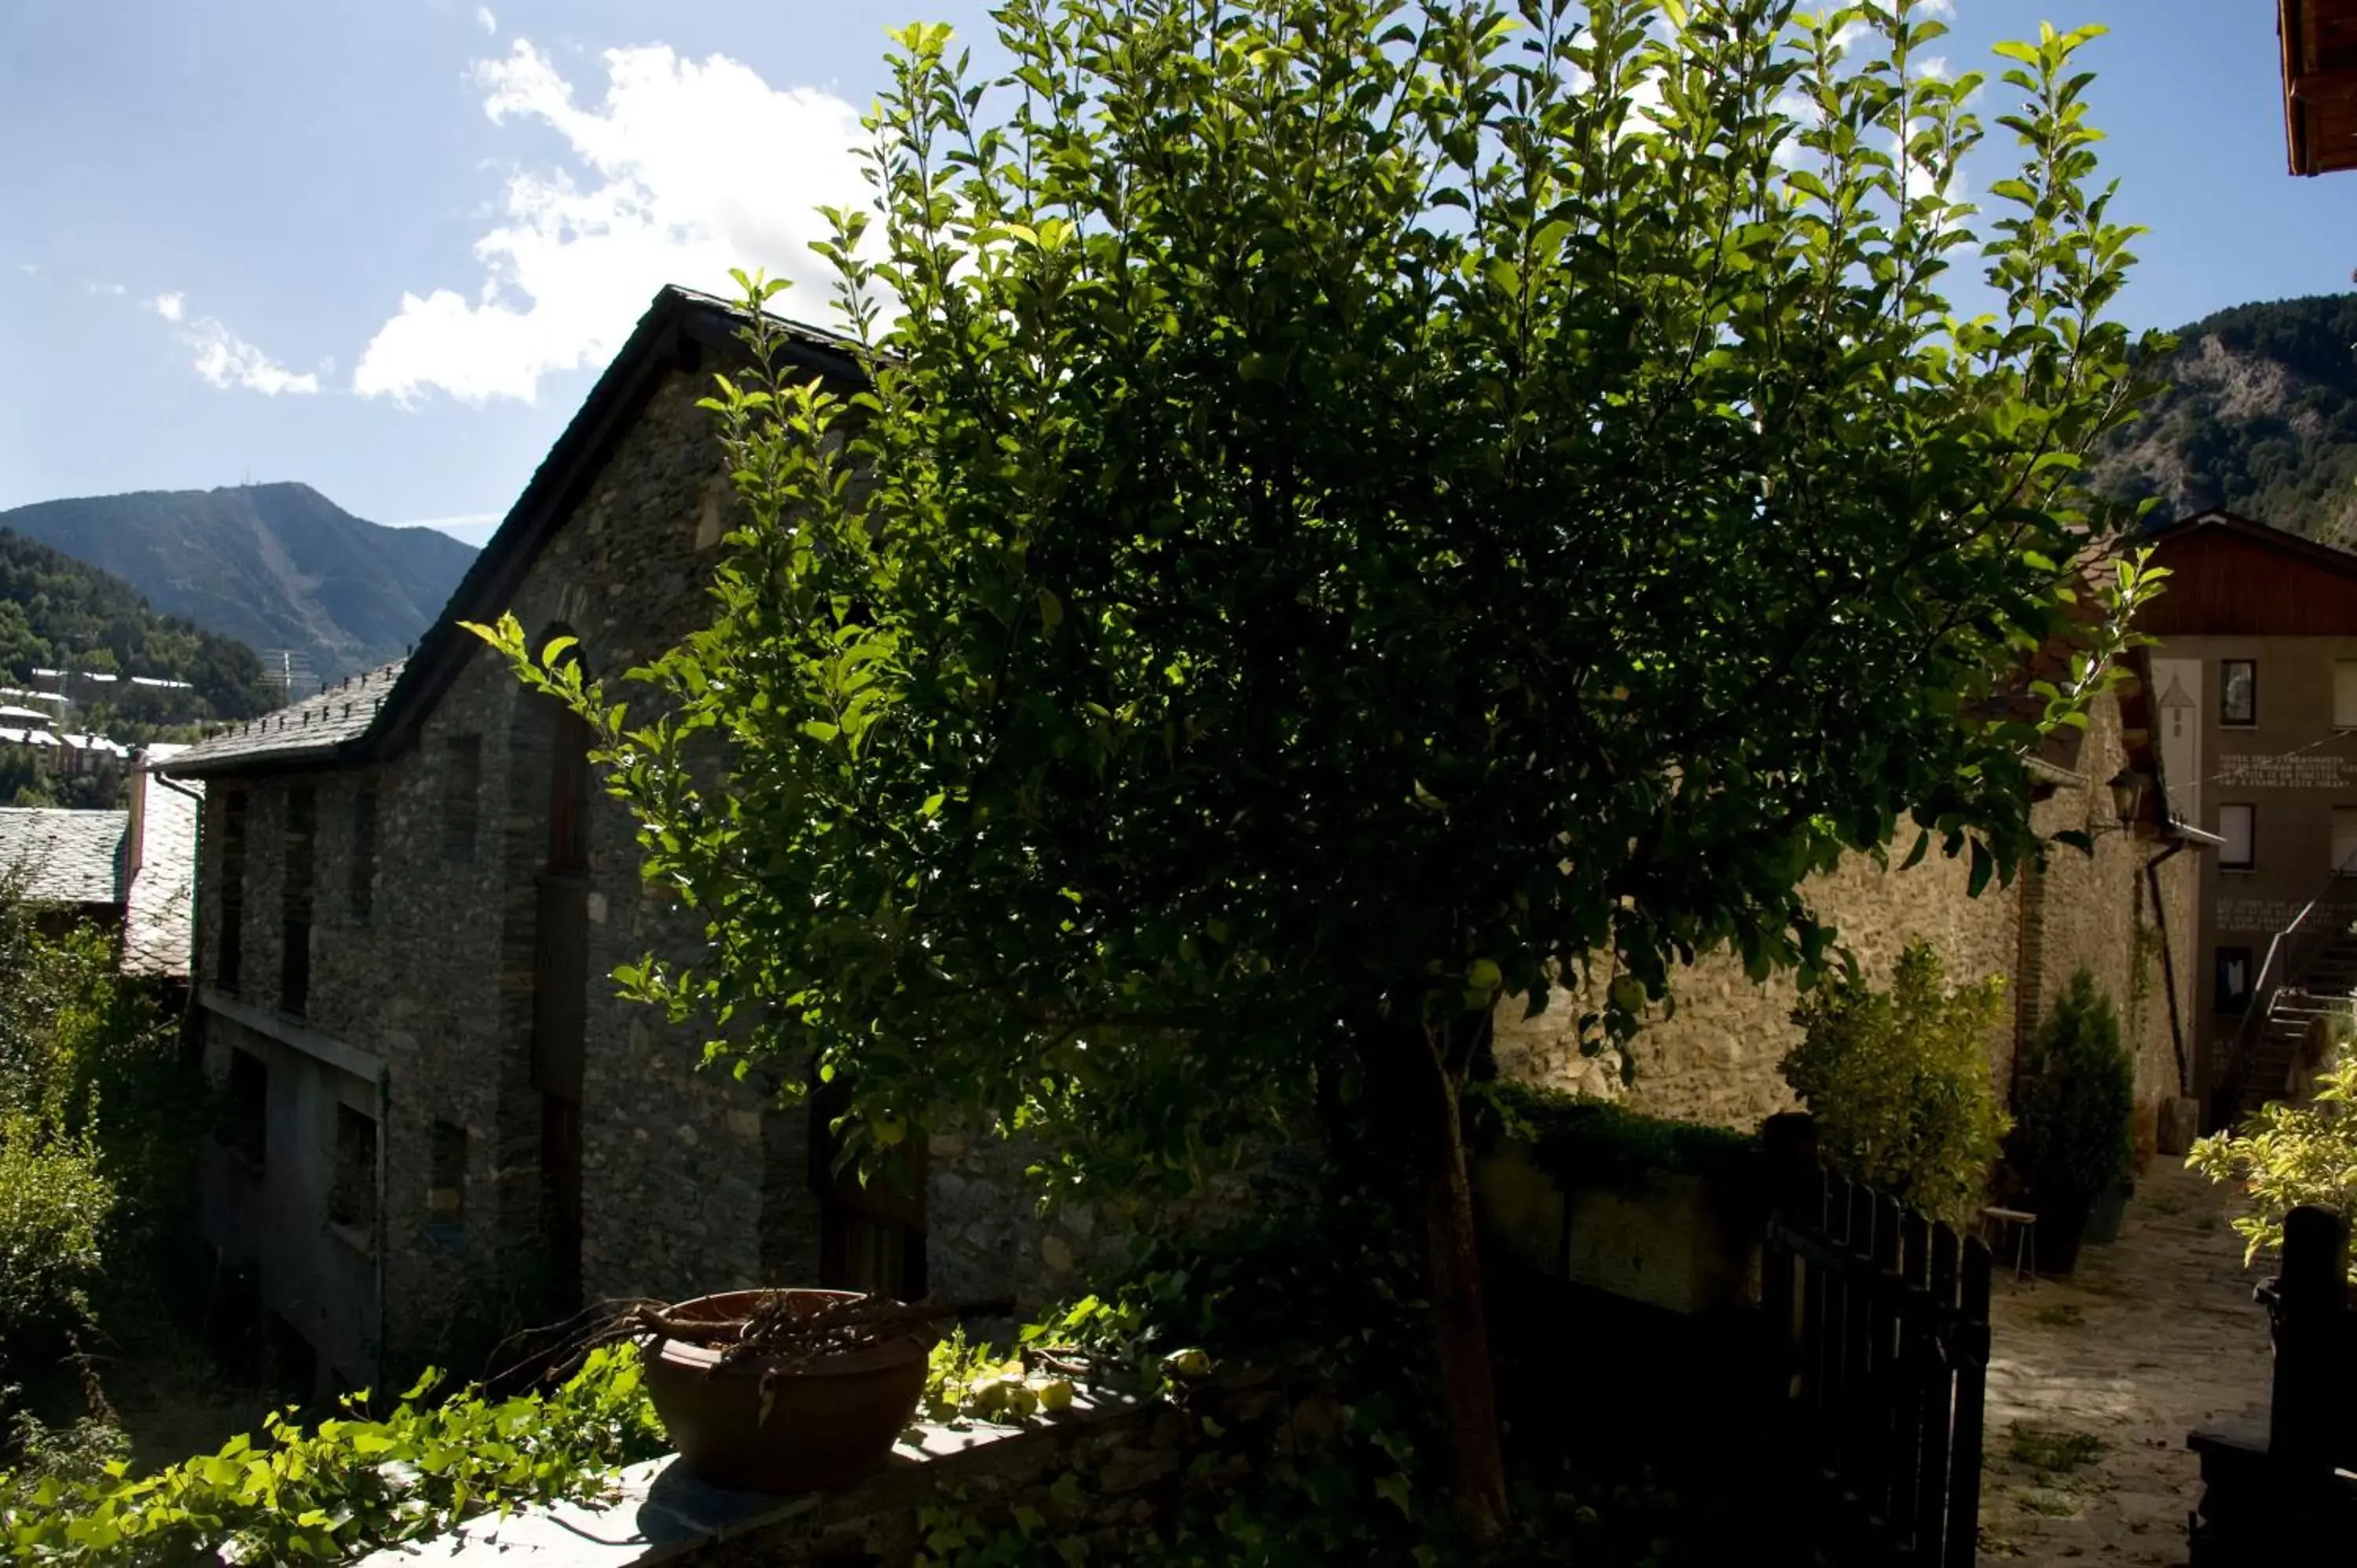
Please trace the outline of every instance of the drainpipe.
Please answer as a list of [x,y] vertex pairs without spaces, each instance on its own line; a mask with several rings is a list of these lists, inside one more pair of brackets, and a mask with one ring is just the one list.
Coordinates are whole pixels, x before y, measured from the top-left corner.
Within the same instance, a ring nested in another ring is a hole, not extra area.
[[146,775],[159,785],[194,802],[195,810],[188,916],[190,935],[188,989],[184,1017],[184,1050],[191,1036],[202,972],[200,895],[201,882],[201,845],[204,828],[205,794],[173,780],[161,772],[149,769]]
[[373,1177],[376,1199],[372,1240],[375,1305],[370,1388],[382,1391],[387,1367],[386,1315],[389,1261],[389,1214],[387,1174],[390,1157],[392,1099],[390,1064],[379,1069],[376,1085],[378,1137]]
[[2145,872],[2151,897],[2156,928],[2160,936],[2160,949],[2175,1059],[2179,1087],[2179,1098],[2190,1098],[2190,1071],[2179,1011],[2170,935],[2167,922],[2166,903],[2158,874],[2159,866],[2186,848],[2190,841],[2181,836],[2174,838],[2167,848],[2146,863]]

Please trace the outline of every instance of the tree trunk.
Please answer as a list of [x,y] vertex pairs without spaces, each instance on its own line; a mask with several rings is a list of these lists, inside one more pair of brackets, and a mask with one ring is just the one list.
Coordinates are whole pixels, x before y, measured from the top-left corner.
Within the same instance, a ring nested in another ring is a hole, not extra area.
[[1456,1508],[1461,1526],[1475,1543],[1487,1546],[1503,1537],[1511,1520],[1496,1401],[1495,1382],[1483,1301],[1480,1265],[1461,1118],[1460,1085],[1426,1042],[1417,1041],[1426,1090],[1416,1098],[1425,1109],[1418,1142],[1427,1152],[1424,1179],[1430,1294],[1452,1465]]

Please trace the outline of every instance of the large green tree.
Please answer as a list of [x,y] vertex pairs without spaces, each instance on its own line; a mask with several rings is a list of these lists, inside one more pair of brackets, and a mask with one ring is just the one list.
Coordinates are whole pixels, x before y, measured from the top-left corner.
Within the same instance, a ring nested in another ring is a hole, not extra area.
[[[721,1022],[722,1051],[850,1077],[853,1134],[872,1149],[952,1115],[1036,1132],[1074,1184],[1185,1183],[1238,1141],[1322,1124],[1422,1225],[1459,1510],[1477,1536],[1507,1515],[1458,1102],[1500,1006],[1572,1005],[1599,1044],[1667,993],[1676,967],[1715,948],[1814,977],[1835,950],[1801,890],[1806,875],[1899,835],[1973,858],[1975,889],[2033,853],[2025,756],[2097,688],[2120,628],[2074,599],[2090,523],[2073,483],[2079,456],[2131,406],[2126,334],[2103,318],[2131,260],[2095,177],[2073,33],[2004,48],[2022,160],[1986,225],[1955,195],[1980,80],[1927,69],[1940,25],[1903,5],[1797,17],[1789,1],[1013,0],[995,15],[1009,75],[981,81],[942,27],[902,31],[871,127],[875,209],[840,211],[829,255],[874,388],[851,398],[778,371],[766,319],[748,331],[759,368],[717,391],[743,505],[708,628],[647,669],[654,721],[507,623],[486,635],[595,722],[611,785],[644,822],[645,870],[709,924],[701,958],[626,972],[634,993]],[[2021,656],[2076,624],[2083,641],[2061,679],[2015,690]],[[1986,270],[1991,315],[1960,319],[1942,286],[1960,257]],[[2145,590],[2130,567],[2111,587],[2114,611]]]

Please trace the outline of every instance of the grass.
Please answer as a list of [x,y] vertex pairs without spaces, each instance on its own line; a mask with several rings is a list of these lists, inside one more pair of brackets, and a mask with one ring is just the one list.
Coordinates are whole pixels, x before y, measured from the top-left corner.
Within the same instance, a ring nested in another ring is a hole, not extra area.
[[2034,1321],[2043,1326],[2061,1328],[2076,1328],[2084,1326],[2086,1321],[2082,1308],[2074,1304],[2059,1304],[2040,1308],[2033,1315]]
[[2104,1439],[2089,1434],[2031,1426],[2017,1423],[2008,1428],[2008,1455],[2013,1461],[2044,1476],[2063,1476],[2093,1464],[2107,1447]]
[[2077,1500],[2066,1495],[2041,1489],[2031,1489],[2016,1494],[2015,1501],[2026,1511],[2050,1518],[2069,1518],[2079,1512],[2081,1507]]

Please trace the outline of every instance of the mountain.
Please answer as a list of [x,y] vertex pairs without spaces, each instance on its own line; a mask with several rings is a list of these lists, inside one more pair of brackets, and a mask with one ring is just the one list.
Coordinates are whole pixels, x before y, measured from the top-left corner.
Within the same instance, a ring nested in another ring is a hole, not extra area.
[[398,658],[439,613],[476,552],[432,529],[392,529],[352,516],[305,484],[275,483],[194,491],[152,492],[49,501],[0,512],[0,526],[122,577],[161,610],[253,647],[266,658],[290,650],[320,680],[332,679]]
[[156,611],[124,580],[11,532],[0,529],[0,671],[11,684],[53,689],[54,679],[33,677],[35,669],[59,669],[190,682],[191,691],[124,682],[77,683],[108,695],[95,700],[78,691],[87,703],[113,710],[108,716],[77,709],[78,721],[111,732],[117,717],[137,724],[178,724],[253,716],[276,703],[252,648]]
[[2246,305],[2223,311],[2179,330],[2176,352],[2152,369],[2172,385],[2098,457],[2090,476],[2101,489],[2124,499],[2159,498],[2163,519],[2221,507],[2330,542],[2357,546],[2357,294]]

